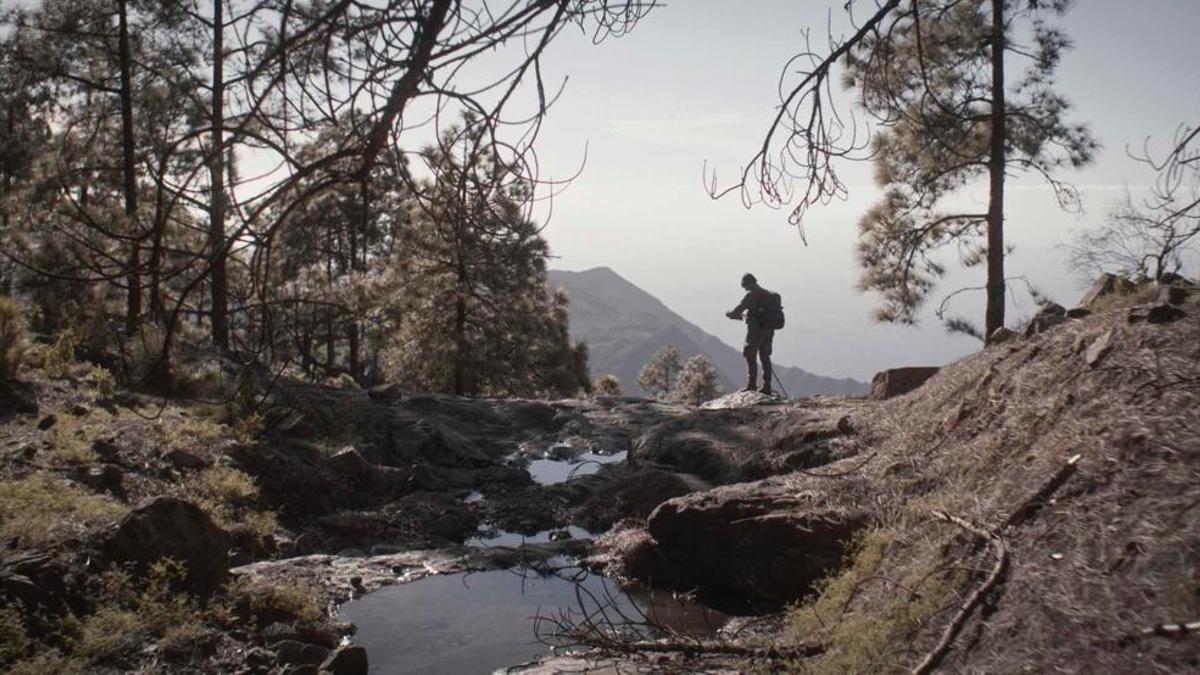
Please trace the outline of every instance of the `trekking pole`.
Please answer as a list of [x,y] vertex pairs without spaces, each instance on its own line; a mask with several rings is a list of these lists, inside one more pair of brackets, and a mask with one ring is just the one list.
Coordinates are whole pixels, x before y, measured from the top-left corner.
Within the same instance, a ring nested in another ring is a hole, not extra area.
[[785,387],[784,387],[780,378],[776,377],[775,381],[778,387],[783,393],[785,399],[790,399],[790,394],[787,392]]

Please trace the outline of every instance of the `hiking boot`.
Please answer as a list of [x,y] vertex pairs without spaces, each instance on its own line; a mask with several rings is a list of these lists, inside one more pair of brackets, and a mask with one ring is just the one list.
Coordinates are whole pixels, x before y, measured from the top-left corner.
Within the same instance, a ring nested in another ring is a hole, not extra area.
[[755,382],[751,381],[746,384],[746,386],[740,391],[745,392],[752,392],[757,391],[757,386]]
[[770,385],[764,385],[761,389],[757,390],[761,393],[765,395],[771,396],[775,395]]

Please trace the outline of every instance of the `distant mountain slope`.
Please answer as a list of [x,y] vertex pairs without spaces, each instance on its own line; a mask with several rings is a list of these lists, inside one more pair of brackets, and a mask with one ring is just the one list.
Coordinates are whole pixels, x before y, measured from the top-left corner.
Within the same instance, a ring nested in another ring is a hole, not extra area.
[[[550,286],[565,288],[570,298],[570,328],[573,339],[587,342],[590,349],[590,367],[593,375],[612,373],[620,379],[625,393],[645,394],[636,382],[637,373],[654,352],[667,343],[675,344],[684,359],[698,353],[705,354],[718,370],[722,389],[730,392],[745,382],[745,364],[741,352],[678,315],[657,299],[605,266],[578,272],[551,270],[549,274]],[[819,376],[795,367],[786,367],[776,364],[775,372],[784,389],[792,396],[815,394],[866,394],[869,386],[851,379],[838,379]]]

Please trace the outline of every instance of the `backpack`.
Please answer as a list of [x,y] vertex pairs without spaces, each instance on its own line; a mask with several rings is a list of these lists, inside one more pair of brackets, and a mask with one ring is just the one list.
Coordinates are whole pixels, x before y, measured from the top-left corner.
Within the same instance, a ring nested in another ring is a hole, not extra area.
[[779,293],[765,291],[765,299],[755,313],[757,322],[763,326],[775,330],[782,329],[785,324],[785,318],[782,306],[781,297]]

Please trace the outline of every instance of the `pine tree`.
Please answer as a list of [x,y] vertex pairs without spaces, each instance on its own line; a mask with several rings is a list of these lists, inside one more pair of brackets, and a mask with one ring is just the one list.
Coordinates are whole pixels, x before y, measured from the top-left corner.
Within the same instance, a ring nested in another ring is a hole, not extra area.
[[637,382],[644,390],[657,397],[664,398],[671,392],[673,379],[681,368],[679,350],[672,344],[667,344],[654,353],[640,371],[637,377]]
[[695,354],[684,363],[675,389],[672,393],[672,398],[692,405],[697,405],[717,397],[720,393],[717,384],[717,370],[703,354]]
[[[1068,38],[1046,19],[1065,13],[1069,0],[1013,4],[1004,0],[936,0],[910,6],[893,30],[869,37],[850,53],[847,83],[860,89],[864,108],[883,125],[873,141],[877,178],[886,195],[860,222],[859,260],[864,270],[860,286],[883,294],[879,320],[913,323],[916,311],[945,270],[933,254],[946,245],[957,245],[963,265],[987,264],[985,337],[1004,324],[1005,295],[1004,186],[1008,171],[1034,172],[1049,180],[1064,206],[1076,201],[1074,190],[1051,177],[1054,171],[1065,166],[1078,167],[1090,161],[1097,145],[1084,127],[1067,123],[1068,102],[1052,88],[1053,76]],[[983,213],[945,210],[942,199],[979,179],[988,179],[989,206]],[[1019,55],[1032,61],[1015,85],[1006,80],[1006,56]],[[1018,44],[1014,35],[1018,23],[1028,26],[1032,47]]]

